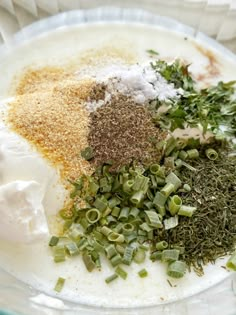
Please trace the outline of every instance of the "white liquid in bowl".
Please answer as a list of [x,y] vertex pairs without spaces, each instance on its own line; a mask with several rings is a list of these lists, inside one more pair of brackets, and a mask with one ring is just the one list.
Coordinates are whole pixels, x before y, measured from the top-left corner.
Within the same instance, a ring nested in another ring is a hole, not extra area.
[[[212,83],[222,80],[227,81],[235,79],[236,67],[236,62],[220,54],[214,52],[215,57],[213,66],[208,55],[199,48],[193,40],[161,28],[141,25],[111,24],[100,24],[66,28],[48,33],[17,48],[6,56],[0,63],[1,72],[0,83],[0,98],[4,99],[12,95],[11,85],[15,75],[19,75],[26,66],[60,65],[70,61],[72,67],[78,70],[88,64],[96,64],[100,57],[104,59],[109,63],[110,57],[119,57],[122,62],[129,63],[144,62],[148,60],[147,49],[153,49],[159,52],[160,59],[173,60],[173,58],[180,58],[191,63],[190,69],[197,78],[201,78],[201,85]],[[171,279],[172,288],[167,281],[166,266],[158,262],[152,263],[147,257],[145,264],[139,265],[133,263],[131,267],[123,266],[128,273],[126,281],[119,279],[108,285],[103,281],[106,277],[113,273],[113,269],[106,261],[102,261],[102,270],[88,273],[79,255],[62,263],[54,264],[48,245],[48,236],[39,241],[28,245],[16,244],[0,240],[0,265],[21,280],[40,290],[54,296],[53,288],[59,276],[67,279],[62,291],[58,296],[75,302],[114,307],[121,307],[144,306],[179,300],[202,291],[224,279],[228,274],[221,266],[225,264],[225,259],[219,259],[215,265],[210,265],[205,268],[205,276],[200,278],[194,273],[187,273],[183,279],[177,280]],[[57,172],[36,152],[22,139],[12,133],[12,138],[16,137],[19,144],[9,153],[13,163],[20,163],[21,167],[13,169],[8,163],[4,169],[4,176],[0,176],[0,184],[2,185],[18,179],[37,181],[44,191],[44,199],[43,203],[47,216],[59,210],[63,203],[65,192],[58,181]],[[149,277],[142,279],[136,273],[144,267],[148,270]],[[29,170],[27,162],[22,158],[26,153],[31,156],[31,169]],[[215,74],[210,70],[214,65]],[[44,172],[46,172],[46,176],[38,176]]]

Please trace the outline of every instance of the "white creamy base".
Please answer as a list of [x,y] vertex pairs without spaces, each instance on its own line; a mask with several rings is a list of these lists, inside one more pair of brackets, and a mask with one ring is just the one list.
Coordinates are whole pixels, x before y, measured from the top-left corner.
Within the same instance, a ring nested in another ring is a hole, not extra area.
[[[76,302],[114,307],[144,306],[175,301],[202,291],[224,279],[228,274],[221,266],[225,264],[225,259],[219,259],[216,265],[210,265],[205,268],[205,276],[200,278],[194,273],[187,273],[183,279],[177,280],[170,279],[171,283],[177,287],[170,287],[167,281],[166,272],[166,266],[158,262],[153,263],[147,258],[143,266],[133,263],[131,267],[123,266],[129,275],[126,281],[119,279],[108,285],[103,281],[106,277],[113,273],[113,269],[104,260],[102,271],[87,272],[80,257],[69,258],[66,263],[54,263],[47,245],[49,239],[45,239],[37,243],[29,245],[20,245],[0,241],[0,266],[7,270],[18,278],[36,288],[51,295],[55,295],[53,288],[59,276],[67,279],[63,291],[57,296]],[[147,60],[146,49],[156,49],[160,54],[160,58],[172,59],[178,57],[192,63],[191,70],[196,74],[203,74],[209,62],[208,58],[199,51],[190,39],[184,41],[184,37],[155,27],[118,24],[114,25],[99,24],[95,25],[66,28],[50,33],[23,45],[7,55],[0,63],[1,74],[0,81],[0,98],[3,99],[11,96],[10,87],[14,76],[20,73],[26,66],[59,65],[73,58],[71,65],[76,68],[75,64],[82,66],[89,62],[96,64],[97,53],[94,47],[101,51],[105,51],[107,55],[114,55],[114,48],[125,62],[135,63]],[[4,169],[5,175],[4,182],[0,181],[1,185],[18,179],[35,181],[45,188],[45,197],[43,202],[47,215],[59,208],[64,191],[57,184],[54,176],[45,182],[45,177],[41,171],[46,171],[48,165],[37,153],[32,151],[29,146],[25,149],[26,142],[21,139],[11,155],[13,164],[6,164]],[[218,55],[220,75],[207,80],[206,84],[221,79],[226,81],[235,79],[236,63],[231,60],[226,60],[224,56]],[[150,272],[148,278],[140,279],[137,272],[144,267]],[[22,160],[26,150],[33,158],[30,165]],[[20,163],[21,167],[14,167],[14,163]],[[58,196],[53,189],[62,192]]]

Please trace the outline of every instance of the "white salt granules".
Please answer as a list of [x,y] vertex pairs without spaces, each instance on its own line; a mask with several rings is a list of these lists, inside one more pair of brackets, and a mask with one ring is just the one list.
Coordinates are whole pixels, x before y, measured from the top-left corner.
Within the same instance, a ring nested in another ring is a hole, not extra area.
[[149,65],[142,65],[136,64],[131,66],[125,65],[112,65],[102,68],[96,68],[92,73],[91,69],[87,73],[82,71],[78,75],[78,79],[90,78],[94,79],[98,83],[106,85],[105,99],[97,101],[88,102],[86,105],[89,111],[93,111],[102,106],[110,101],[111,95],[122,94],[131,97],[137,104],[146,104],[151,101],[157,99],[161,101],[166,101],[170,99],[177,98],[182,94],[182,89],[175,89],[174,85],[169,83],[157,72]]

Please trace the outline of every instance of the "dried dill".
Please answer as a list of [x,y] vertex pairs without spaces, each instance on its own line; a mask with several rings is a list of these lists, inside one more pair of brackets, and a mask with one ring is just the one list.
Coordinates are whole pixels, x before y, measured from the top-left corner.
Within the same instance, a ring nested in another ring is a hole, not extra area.
[[188,204],[194,206],[198,209],[191,218],[183,217],[179,217],[179,223],[177,227],[169,230],[163,230],[159,237],[166,240],[170,244],[174,246],[184,246],[185,250],[182,257],[189,267],[192,266],[199,275],[203,275],[203,266],[209,262],[214,263],[217,258],[233,252],[236,242],[236,157],[221,156],[218,160],[212,161],[202,157],[191,164],[198,170],[195,173],[187,169],[182,169],[180,176],[183,182],[192,187],[192,191],[185,191],[180,194],[184,204]]

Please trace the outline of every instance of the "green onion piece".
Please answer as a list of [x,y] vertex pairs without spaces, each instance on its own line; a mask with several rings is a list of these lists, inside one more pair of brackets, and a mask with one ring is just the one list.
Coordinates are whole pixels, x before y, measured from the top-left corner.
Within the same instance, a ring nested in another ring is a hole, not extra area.
[[101,257],[97,258],[95,262],[96,268],[100,269],[101,267],[101,262],[100,258]]
[[125,239],[124,236],[124,235],[116,233],[117,232],[112,232],[108,235],[108,239],[110,242],[123,243]]
[[177,170],[178,169],[182,167],[183,165],[183,161],[181,159],[177,159],[175,162],[175,166]]
[[93,245],[94,249],[98,252],[100,252],[104,253],[105,252],[104,245],[99,242],[99,240],[95,240],[93,241]]
[[117,244],[116,247],[117,252],[122,255],[124,254],[125,248],[126,247],[121,246],[123,245]]
[[185,250],[185,247],[176,245],[174,245],[173,248],[179,250],[179,251],[181,255],[184,254]]
[[99,185],[97,185],[94,181],[90,179],[89,185],[89,189],[90,195],[95,196],[97,193],[99,189]]
[[197,149],[190,149],[192,150],[187,150],[186,152],[188,156],[188,159],[195,159],[199,158],[199,153]]
[[140,210],[134,207],[133,206],[130,210],[129,214],[129,218],[133,218],[133,219],[137,218],[138,214],[139,214]]
[[146,255],[146,254],[145,250],[144,250],[140,248],[139,247],[134,255],[134,259],[133,257],[134,262],[136,262],[138,264],[143,263],[145,259]]
[[123,191],[127,193],[129,193],[131,190],[134,183],[134,180],[127,180],[123,185]]
[[116,197],[112,197],[108,202],[109,207],[112,209],[120,204],[120,199]]
[[122,262],[122,258],[121,258],[120,254],[118,254],[114,256],[110,259],[110,261],[113,267],[115,267],[121,263]]
[[164,205],[163,207],[158,207],[158,211],[161,216],[164,217],[166,213],[166,209]]
[[184,184],[183,189],[188,192],[192,191],[191,190],[191,189],[190,185],[186,184]]
[[148,232],[147,235],[148,240],[153,240],[154,239],[154,235],[153,230],[152,230]]
[[122,231],[123,227],[123,223],[120,222],[117,224],[116,225],[113,229],[114,232],[119,233]]
[[137,233],[135,232],[134,232],[130,233],[130,234],[125,236],[126,243],[130,243],[137,239]]
[[160,251],[166,249],[168,247],[168,243],[165,241],[161,241],[157,243],[156,244],[156,249]]
[[148,200],[146,200],[143,202],[143,206],[144,206],[148,209],[149,209],[153,208],[153,204],[152,201]]
[[137,175],[135,178],[134,185],[133,183],[132,189],[135,191],[137,191],[141,190],[142,185],[145,177],[142,175]]
[[174,151],[171,153],[171,157],[174,158],[175,161],[177,159],[179,155],[179,151]]
[[65,261],[66,251],[65,253],[65,248],[63,244],[60,244],[55,246],[54,245],[53,250],[54,262],[56,262],[56,263]]
[[163,226],[161,222],[160,215],[154,211],[149,210],[145,211],[145,212],[147,216],[149,221],[149,225],[152,227],[157,228],[162,228]]
[[59,277],[56,284],[54,288],[55,291],[59,293],[63,288],[65,281],[65,279],[61,277]]
[[52,236],[49,242],[49,246],[52,247],[57,245],[59,241],[59,238],[56,236]]
[[124,253],[123,260],[122,260],[124,264],[129,265],[131,264],[133,257],[134,252],[134,248],[130,246],[127,246],[125,249]]
[[113,244],[109,244],[109,245],[105,247],[106,254],[108,258],[109,259],[110,259],[116,255],[117,255],[117,251],[114,245]]
[[107,206],[107,201],[105,199],[97,197],[94,203],[95,209],[96,207],[99,211],[104,212],[102,211],[106,210]]
[[112,234],[112,230],[106,226],[103,226],[100,230],[102,234],[106,236],[107,237],[111,232]]
[[175,187],[174,184],[170,183],[168,183],[161,189],[161,193],[167,197],[172,193],[175,191]]
[[92,159],[94,156],[93,148],[91,147],[87,147],[81,151],[81,157],[88,161]]
[[123,207],[120,212],[118,220],[124,222],[122,221],[126,221],[128,220],[130,208],[128,207]]
[[173,170],[175,167],[175,158],[171,156],[167,157],[166,157],[164,161],[164,166],[168,169],[169,169]]
[[171,197],[170,198],[168,201],[168,209],[172,216],[174,216],[179,210],[182,204],[182,199],[177,195],[175,195]]
[[148,273],[146,269],[141,269],[138,273],[138,275],[142,278],[149,276],[148,275]]
[[82,218],[80,222],[80,225],[85,229],[83,230],[87,230],[87,229],[90,225],[86,218]]
[[188,153],[186,151],[182,150],[179,152],[179,159],[184,160],[186,160],[188,156]]
[[186,263],[181,261],[175,261],[171,263],[170,263],[167,268],[167,275],[173,278],[179,278],[183,277],[186,271]]
[[156,164],[152,164],[150,167],[150,170],[151,174],[156,175],[160,173],[160,169],[161,169],[160,165]]
[[111,215],[107,216],[106,218],[108,225],[111,223],[117,223],[117,220]]
[[90,255],[86,252],[84,252],[82,256],[84,264],[85,264],[87,270],[90,272],[96,267],[96,265],[92,259],[91,255]]
[[119,266],[115,269],[116,274],[122,278],[122,279],[126,280],[126,279],[128,275],[128,274],[124,269]]
[[173,137],[171,137],[167,140],[165,152],[165,156],[169,156],[171,153],[176,147],[177,146],[177,142],[175,138]]
[[144,194],[143,191],[139,191],[135,193],[131,196],[130,201],[135,205],[141,204],[140,203],[143,199],[144,198]]
[[108,284],[118,278],[118,276],[116,273],[110,276],[105,279],[105,282]]
[[[145,236],[147,235],[147,232],[145,230],[140,229],[138,230],[138,235]],[[148,229],[153,230],[147,225]],[[147,223],[146,223],[147,224]]]
[[156,251],[152,253],[151,252],[150,259],[150,260],[154,262],[155,261],[163,259],[162,258],[162,252],[160,251]]
[[236,271],[236,250],[231,256],[227,262],[226,265],[227,268],[231,270]]
[[89,245],[87,240],[84,238],[85,239],[81,239],[77,244],[78,249],[81,251],[83,251],[86,247],[87,249],[88,244]]
[[214,149],[210,148],[206,150],[205,153],[208,159],[213,160],[213,161],[217,159],[218,158],[218,154]]
[[86,217],[87,221],[91,224],[93,224],[99,221],[99,220],[101,216],[101,215],[98,209],[94,208],[91,209],[86,212]]
[[100,191],[104,193],[109,192],[111,192],[112,187],[110,183],[109,185],[108,179],[105,177],[103,178],[101,178],[100,181]]
[[146,222],[143,222],[139,227],[144,231],[149,232],[153,230],[153,228],[149,226]]
[[178,215],[189,217],[193,217],[192,216],[194,212],[194,210],[195,212],[197,208],[196,207],[186,206],[182,205],[179,210],[178,213]]
[[157,186],[163,186],[165,183],[165,179],[161,177],[157,176],[156,175],[155,180],[157,184]]
[[115,206],[112,211],[111,214],[115,217],[117,218],[117,216],[118,218],[121,210],[119,207]]
[[168,230],[173,228],[177,226],[178,224],[178,216],[176,215],[174,216],[164,220],[164,224],[165,230]]
[[175,173],[171,172],[166,178],[166,180],[165,178],[166,183],[170,183],[174,185],[175,192],[179,187],[180,187],[182,183],[181,181]]
[[166,202],[167,198],[167,196],[160,192],[157,192],[154,198],[153,203],[157,208],[160,208],[164,206]]
[[154,175],[150,175],[151,183],[151,188],[156,189],[157,187],[157,183],[156,179]]
[[103,241],[104,237],[102,233],[96,230],[93,232],[95,238],[96,238],[97,241]]
[[134,230],[134,225],[130,223],[127,223],[123,225],[122,231],[124,235],[128,235],[132,233]]
[[198,171],[196,169],[196,168],[193,167],[187,163],[181,160],[181,166],[184,166],[190,170],[194,172]]
[[70,242],[70,243],[65,245],[66,249],[68,252],[70,256],[74,256],[79,254],[79,251],[77,246],[75,242]]
[[162,251],[162,261],[164,262],[168,262],[177,261],[179,258],[179,254],[180,254],[179,250],[173,249],[167,249]]

